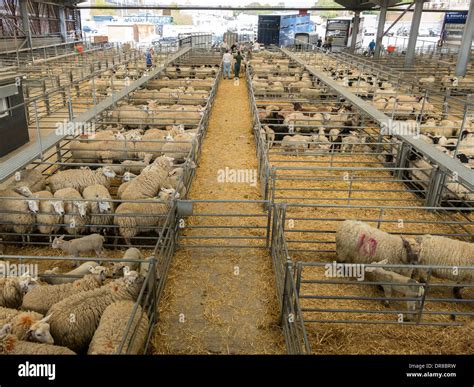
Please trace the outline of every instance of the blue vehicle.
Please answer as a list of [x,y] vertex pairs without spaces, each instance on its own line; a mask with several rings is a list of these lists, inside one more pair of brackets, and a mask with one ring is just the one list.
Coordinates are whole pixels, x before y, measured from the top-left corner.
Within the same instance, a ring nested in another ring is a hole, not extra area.
[[283,46],[293,44],[296,33],[312,32],[312,27],[310,21],[310,16],[307,14],[290,14],[292,15],[284,14],[282,15],[259,15],[258,28],[258,34],[257,38],[258,42],[266,46],[271,45]]
[[88,26],[84,26],[83,29],[84,32],[87,33],[96,33],[99,32],[95,29],[93,29]]

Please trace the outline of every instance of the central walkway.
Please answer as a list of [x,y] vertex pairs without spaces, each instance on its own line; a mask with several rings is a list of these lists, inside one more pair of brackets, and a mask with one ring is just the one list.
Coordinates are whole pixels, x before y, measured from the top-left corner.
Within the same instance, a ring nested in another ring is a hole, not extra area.
[[[161,354],[250,354],[285,353],[283,333],[278,325],[278,306],[270,256],[265,247],[267,216],[261,203],[203,203],[194,204],[193,216],[188,218],[180,239],[180,245],[174,257],[160,305],[160,316],[153,339],[153,352]],[[252,128],[252,121],[245,80],[241,79],[238,86],[231,80],[222,80],[218,88],[206,137],[203,142],[202,155],[189,198],[195,200],[261,200],[258,184],[250,180],[239,183],[232,182],[232,176],[223,177],[224,169],[243,171],[247,176],[256,177],[257,163]],[[221,216],[208,216],[217,213]]]

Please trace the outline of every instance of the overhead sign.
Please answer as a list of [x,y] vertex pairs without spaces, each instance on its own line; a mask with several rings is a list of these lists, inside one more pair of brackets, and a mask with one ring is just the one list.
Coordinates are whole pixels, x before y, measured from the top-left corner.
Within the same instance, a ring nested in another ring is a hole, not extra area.
[[150,23],[158,25],[163,25],[172,24],[173,20],[173,17],[169,16],[160,16],[150,15],[148,16],[127,16],[123,18],[124,23],[125,22],[142,23]]
[[445,15],[445,23],[456,24],[465,24],[467,19],[468,11],[458,11],[454,12],[447,12]]

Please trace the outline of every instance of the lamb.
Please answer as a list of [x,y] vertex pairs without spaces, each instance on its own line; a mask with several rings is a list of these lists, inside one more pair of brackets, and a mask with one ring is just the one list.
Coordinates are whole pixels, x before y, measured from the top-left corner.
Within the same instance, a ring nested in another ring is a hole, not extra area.
[[[133,301],[117,301],[106,308],[100,320],[99,324],[89,345],[88,354],[117,354],[119,350],[135,305]],[[143,350],[146,342],[149,326],[149,321],[148,317],[144,312],[142,316],[142,309],[139,304],[134,315],[133,320],[124,343],[121,353],[128,354],[140,354]]]
[[[400,264],[409,265],[417,262],[416,248],[417,246],[414,240],[403,239],[402,237],[384,232],[363,222],[351,220],[345,220],[338,228],[336,234],[336,245],[337,261],[344,263],[358,263],[362,264],[387,259],[387,264]],[[409,268],[405,269],[394,269],[395,272],[410,277],[412,273],[412,269]]]
[[308,148],[308,144],[310,140],[310,137],[301,135],[295,135],[291,136],[287,135],[289,136],[284,136],[282,142],[281,141],[281,146],[285,153],[286,152],[294,152],[297,154],[300,152],[304,152]]
[[63,202],[60,200],[54,200],[52,192],[46,191],[34,192],[34,197],[39,199],[39,211],[36,216],[36,220],[38,231],[42,234],[48,234],[51,241],[51,234],[55,234],[60,230],[65,212]]
[[169,205],[165,201],[170,200],[174,195],[167,190],[161,190],[157,198],[148,199],[144,202],[126,202],[119,205],[115,213],[114,224],[119,228],[119,233],[124,239],[127,245],[131,246],[131,239],[141,232],[147,232],[153,230],[160,234],[160,229],[166,220],[166,217],[169,210]]
[[349,136],[344,136],[346,137],[342,138],[341,153],[346,153],[344,152],[348,151],[352,153],[357,151],[357,149],[362,145],[356,145],[359,144],[364,144],[365,142],[365,137],[361,137],[357,136],[357,132],[351,131]]
[[109,189],[110,187],[110,180],[115,177],[115,173],[108,167],[103,167],[96,170],[84,169],[71,169],[60,171],[48,178],[47,182],[52,192],[54,193],[59,190],[65,188],[73,188],[82,193],[83,189],[91,185],[100,184]]
[[168,178],[168,174],[171,169],[173,164],[170,158],[166,158],[159,158],[151,165],[145,168],[140,175],[131,181],[127,182],[127,187],[121,191],[120,198],[124,200],[132,200],[150,198],[155,197],[159,192]]
[[29,285],[31,280],[28,276],[23,276],[19,277],[6,277],[0,278],[0,306],[16,309],[20,307],[22,303],[24,295],[28,290]]
[[80,277],[81,278],[88,274],[90,274],[92,269],[99,265],[94,261],[87,261],[82,264],[76,268],[68,272],[61,274],[58,267],[55,267],[52,269],[45,270],[44,274],[40,274],[40,278],[45,282],[52,285],[56,285],[74,282]]
[[195,143],[196,134],[192,133],[184,133],[174,137],[171,142],[167,142],[163,145],[162,150],[163,154],[169,157],[171,157],[177,160],[182,160],[188,157],[189,154],[193,148],[193,144]]
[[0,307],[0,326],[7,324],[11,324],[11,333],[15,335],[20,340],[49,344],[53,344],[54,342],[53,338],[50,333],[50,328],[48,322],[48,317],[44,318],[42,314],[33,311],[20,311],[16,309]]
[[113,281],[97,289],[79,293],[72,295],[53,305],[49,311],[50,319],[50,327],[52,335],[56,343],[67,347],[77,352],[83,352],[87,349],[101,318],[103,313],[107,307],[117,301],[136,301],[142,286],[143,278],[137,272],[131,271],[124,277]]
[[111,121],[116,122],[132,127],[139,127],[147,124],[148,122],[149,115],[147,111],[141,108],[131,105],[124,105],[110,113],[110,117]]
[[74,294],[95,289],[100,287],[105,279],[107,268],[100,266],[96,266],[90,270],[91,273],[71,283],[67,283],[58,285],[44,285],[38,286],[31,290],[23,297],[22,310],[31,310],[38,313],[46,314],[51,307],[56,303]]
[[85,226],[88,222],[88,203],[84,201],[80,193],[73,188],[63,188],[55,192],[53,196],[55,199],[59,199],[63,201],[65,214],[64,215],[63,220],[65,224],[65,229],[68,234],[80,234],[85,232],[86,228]]
[[[474,254],[474,243],[466,242],[439,236],[424,235],[416,238],[416,240],[419,245],[419,263],[423,265],[452,266],[458,267],[463,266],[472,266]],[[474,283],[474,270],[460,269],[456,271],[451,269],[432,269],[432,275],[439,278],[446,279],[459,283]],[[453,288],[453,293],[456,298],[462,299],[460,291],[463,286]],[[424,281],[428,273],[424,270],[418,270],[416,274]]]
[[5,324],[0,331],[0,354],[9,355],[74,355],[75,353],[68,348],[47,344],[28,342],[20,340],[14,335],[10,333],[11,329],[11,325]]
[[331,144],[328,138],[326,137],[324,128],[322,126],[319,130],[319,131],[318,135],[315,135],[311,136],[311,142],[309,143],[309,147],[310,149],[314,149],[321,150],[323,154],[324,153],[330,152],[329,151],[331,147]]
[[[423,296],[424,292],[424,287],[415,280],[392,271],[381,267],[371,266],[373,267],[366,267],[365,269],[368,279],[374,282],[381,282],[394,283],[381,285],[383,289],[385,298],[391,298],[393,293],[394,295],[399,297],[400,296],[408,298],[418,298]],[[414,314],[420,309],[420,301],[415,301],[411,300],[407,302],[407,309],[410,313],[407,314],[406,319],[408,322],[414,318]],[[372,264],[388,264],[388,260],[386,259],[380,262],[372,262]],[[383,301],[384,305],[388,307],[390,301],[387,299]]]
[[273,145],[275,141],[275,131],[268,126],[269,125],[264,125],[263,127],[265,135],[265,138],[269,149],[272,148]]
[[95,184],[85,188],[83,192],[83,197],[87,202],[89,206],[88,210],[91,224],[90,231],[93,233],[97,233],[106,226],[111,225],[113,221],[114,204],[108,189],[106,187],[99,184]]
[[128,249],[127,249],[122,258],[124,262],[114,262],[112,270],[112,276],[116,277],[119,276],[123,276],[123,271],[126,266],[131,270],[138,270],[140,264],[136,262],[127,262],[127,260],[142,260],[143,256],[139,249],[133,247]]
[[103,244],[105,239],[102,235],[98,234],[92,234],[79,238],[73,239],[65,242],[63,235],[54,239],[51,247],[54,249],[58,248],[70,255],[70,256],[75,257],[79,256],[82,253],[95,252],[98,257],[102,255]]

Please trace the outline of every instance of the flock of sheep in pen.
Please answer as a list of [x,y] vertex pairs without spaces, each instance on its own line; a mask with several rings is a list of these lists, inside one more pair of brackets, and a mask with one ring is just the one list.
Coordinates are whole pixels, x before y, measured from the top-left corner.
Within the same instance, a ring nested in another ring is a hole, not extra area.
[[[185,176],[195,167],[194,160],[201,119],[218,69],[212,66],[198,66],[191,68],[175,65],[168,67],[160,78],[151,80],[103,115],[97,131],[68,139],[61,143],[61,158],[65,166],[49,166],[40,173],[41,167],[19,171],[0,193],[1,232],[3,237],[0,254],[15,252],[12,246],[20,244],[50,244],[71,259],[82,255],[97,256],[97,261],[86,262],[65,274],[58,267],[39,274],[39,281],[28,276],[0,278],[0,354],[33,354],[114,353],[118,351],[135,303],[149,270],[151,257],[144,258],[141,249],[144,245],[138,235],[159,235],[167,218],[171,199],[186,196]],[[138,353],[143,350],[149,329],[149,320],[140,307],[132,326],[137,332],[127,353]],[[100,265],[105,245],[116,244],[122,238],[128,248],[118,263]]]
[[[351,105],[336,99],[326,87],[313,79],[309,73],[275,52],[263,52],[251,60],[252,82],[261,125],[260,135],[268,148],[280,147],[279,155],[303,156],[301,161],[310,156],[322,156],[337,152],[346,153],[368,154],[383,163],[391,162],[397,155],[399,140],[390,136],[385,136],[384,140],[390,147],[385,146],[377,153],[376,138],[365,126],[370,126],[370,122],[363,122],[359,114]],[[342,263],[408,265],[472,266],[474,254],[474,244],[445,237],[428,235],[405,238],[387,233],[362,222],[348,220],[341,223],[336,232],[336,251],[337,261]],[[368,280],[392,283],[383,286],[385,297],[419,298],[423,293],[427,272],[410,268],[400,270],[374,266],[366,269]],[[421,184],[428,184],[433,165],[413,151],[408,161],[407,177]],[[433,269],[431,276],[459,284],[474,284],[474,270],[462,270],[455,274],[450,269]],[[367,82],[365,99],[375,100],[374,105],[383,104],[382,109],[390,102],[390,98],[382,100],[380,94],[394,93],[387,81],[376,85]],[[450,195],[463,200],[463,205],[474,199],[474,193],[458,183],[447,181],[445,195]],[[349,69],[320,68],[351,89],[354,79],[348,77]],[[467,154],[473,150],[468,145],[472,138],[472,123],[468,122],[458,150]],[[440,132],[429,133],[423,130],[430,122],[422,123],[422,139],[440,148],[442,141],[436,145],[433,140]],[[419,301],[407,301],[407,320],[413,320],[414,314],[420,309]],[[401,102],[404,98],[414,108],[421,108],[419,97],[398,95]],[[462,298],[460,290],[462,286],[453,286],[453,296],[458,299]],[[428,108],[435,115],[435,108],[426,101],[420,101]],[[442,122],[435,126],[441,130],[447,122]],[[459,126],[456,132],[450,133],[449,138],[458,133],[461,123],[457,122]],[[359,79],[359,75],[353,74],[349,76]],[[288,102],[288,95],[296,102]]]
[[[352,105],[336,98],[324,84],[314,79],[309,72],[277,53],[268,51],[254,57],[251,61],[252,86],[256,97],[269,102],[259,113],[259,118],[262,125],[261,134],[269,149],[279,144],[281,153],[292,155],[304,154],[309,155],[322,155],[332,153],[377,153],[379,139],[377,134],[366,125],[370,125]],[[325,61],[310,60],[311,65],[326,73],[351,91],[373,103],[377,109],[383,111],[390,117],[393,112],[401,129],[408,127],[415,136],[419,127],[418,139],[430,144],[449,156],[454,156],[467,167],[474,168],[474,122],[468,117],[460,135],[462,120],[434,120],[442,115],[433,104],[423,100],[423,92],[403,95],[396,91],[390,82],[377,80],[369,74],[361,74],[359,70],[329,64]],[[411,152],[407,166],[406,179],[427,190],[434,168],[431,162],[416,152]],[[397,158],[401,141],[388,133],[382,137],[381,151],[378,156],[380,160],[391,166]],[[447,184],[443,197],[448,200],[474,201],[474,194],[455,180]],[[298,102],[287,102],[291,99]]]

